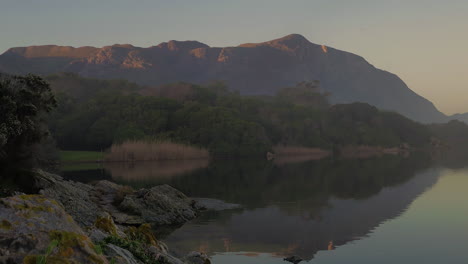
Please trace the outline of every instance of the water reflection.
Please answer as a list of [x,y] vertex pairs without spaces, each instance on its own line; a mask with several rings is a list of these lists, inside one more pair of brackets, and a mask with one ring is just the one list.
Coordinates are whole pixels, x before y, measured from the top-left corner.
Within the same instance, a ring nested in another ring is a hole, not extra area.
[[130,183],[135,182],[139,183],[144,182],[150,183],[165,182],[171,178],[180,175],[194,172],[199,169],[208,167],[209,163],[209,159],[196,159],[192,160],[173,161],[175,160],[153,162],[125,163],[108,163],[104,165],[105,169],[110,173],[115,181],[122,182],[126,182]]
[[364,237],[382,223],[399,215],[420,195],[437,181],[438,173],[430,168],[433,156],[421,154],[407,157],[393,156],[386,156],[367,159],[339,160],[328,159],[317,161],[272,162],[255,160],[202,162],[174,163],[105,164],[105,169],[95,174],[95,178],[103,178],[137,187],[149,187],[159,184],[166,183],[193,197],[214,198],[243,205],[242,209],[205,213],[193,221],[163,238],[175,253],[182,255],[194,250],[208,253],[214,259],[225,256],[220,263],[227,263],[241,257],[255,258],[256,262],[261,259],[265,259],[266,263],[272,263],[272,258],[282,261],[282,257],[290,255],[298,255],[310,261],[319,251],[330,251],[350,242]]
[[395,217],[405,210],[412,201],[436,182],[438,174],[430,170],[424,171],[429,164],[429,157],[416,156],[405,159],[394,155],[366,160],[320,161],[278,166],[256,162],[237,164],[213,164],[208,171],[190,176],[172,178],[169,183],[195,196],[216,198],[245,205],[245,209],[219,212],[209,212],[172,233],[166,240],[176,254],[183,254],[192,250],[200,250],[213,256],[223,252],[236,252],[245,256],[255,256],[261,253],[268,253],[272,256],[282,257],[295,254],[311,260],[318,251],[332,250],[337,247],[365,236],[382,222]]

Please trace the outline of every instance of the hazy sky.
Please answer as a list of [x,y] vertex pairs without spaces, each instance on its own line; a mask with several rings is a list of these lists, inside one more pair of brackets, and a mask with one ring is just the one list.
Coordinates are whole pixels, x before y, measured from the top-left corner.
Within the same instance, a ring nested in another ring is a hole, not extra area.
[[266,41],[292,33],[302,34],[312,42],[326,45],[361,55],[377,67],[397,74],[416,92],[430,100],[444,113],[468,112],[468,0],[264,0],[186,0],[169,0],[165,1],[151,0],[0,0],[0,53],[11,47],[48,44],[79,46],[87,45],[96,46],[125,43],[146,47],[168,40],[197,40],[212,46],[232,46],[247,42],[257,42]]

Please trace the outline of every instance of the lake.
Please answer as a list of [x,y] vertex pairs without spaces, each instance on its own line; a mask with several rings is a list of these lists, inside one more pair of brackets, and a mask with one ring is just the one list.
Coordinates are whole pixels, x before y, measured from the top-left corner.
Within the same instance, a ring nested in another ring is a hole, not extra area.
[[468,201],[468,171],[462,163],[435,162],[431,155],[417,154],[408,157],[390,156],[361,159],[308,161],[304,159],[288,159],[272,161],[197,161],[127,164],[112,164],[70,167],[64,169],[63,175],[67,178],[83,182],[105,179],[139,188],[167,183],[192,197],[202,197],[219,199],[227,202],[241,204],[241,208],[229,210],[204,212],[196,219],[170,233],[160,237],[175,254],[184,255],[191,251],[201,251],[207,253],[215,264],[248,263],[286,263],[282,258],[297,254],[308,263],[468,263]]

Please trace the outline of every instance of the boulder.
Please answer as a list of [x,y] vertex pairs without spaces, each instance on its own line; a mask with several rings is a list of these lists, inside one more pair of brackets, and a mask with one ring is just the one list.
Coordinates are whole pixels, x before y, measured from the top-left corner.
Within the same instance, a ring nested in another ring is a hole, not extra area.
[[204,253],[194,251],[194,252],[189,253],[185,258],[185,263],[190,264],[211,264],[211,262],[208,256]]
[[125,249],[124,249],[112,244],[108,244],[105,249],[105,253],[109,258],[114,260],[113,262],[116,264],[141,264],[142,262],[136,259],[132,253]]
[[154,225],[180,225],[196,217],[197,213],[194,201],[186,196],[184,194],[168,185],[162,185],[147,189],[142,189],[132,194],[126,195],[119,206],[120,210],[129,214],[141,217],[146,222],[148,222]]
[[35,188],[39,189],[41,194],[60,202],[64,207],[67,213],[69,213],[79,225],[83,227],[92,226],[102,211],[92,198],[91,194],[93,190],[92,186],[86,184],[69,181],[64,180],[62,177],[39,170],[38,169],[34,175],[33,175],[35,183]]

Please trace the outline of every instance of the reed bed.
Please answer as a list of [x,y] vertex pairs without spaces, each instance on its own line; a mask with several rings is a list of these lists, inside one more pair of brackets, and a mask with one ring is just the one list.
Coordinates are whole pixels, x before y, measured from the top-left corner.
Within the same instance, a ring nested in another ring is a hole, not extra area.
[[209,153],[206,149],[170,142],[135,141],[127,141],[120,144],[112,145],[112,146],[105,156],[105,161],[114,162],[154,161],[167,160],[178,160],[201,159],[209,159]]

